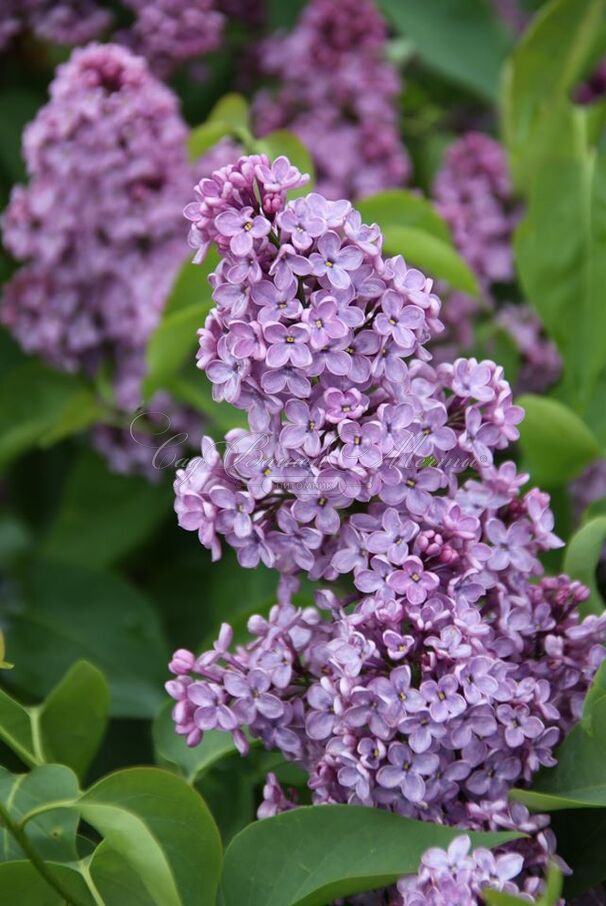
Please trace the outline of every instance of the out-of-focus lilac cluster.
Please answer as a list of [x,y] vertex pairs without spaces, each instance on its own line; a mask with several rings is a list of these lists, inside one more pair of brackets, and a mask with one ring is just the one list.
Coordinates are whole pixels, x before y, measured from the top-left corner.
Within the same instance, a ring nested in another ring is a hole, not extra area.
[[6,48],[12,39],[25,30],[31,31],[41,38],[61,44],[76,45],[85,43],[101,34],[108,26],[111,20],[111,15],[93,0],[15,0],[3,0],[0,12],[0,52]]
[[487,290],[492,283],[510,282],[514,275],[511,239],[517,217],[504,148],[491,137],[479,132],[468,132],[452,144],[446,153],[444,163],[435,180],[434,193],[437,208],[452,229],[454,241],[464,258],[479,278],[483,289]]
[[528,306],[509,304],[497,311],[493,290],[496,283],[510,284],[514,278],[512,246],[513,230],[520,215],[511,187],[505,150],[497,141],[482,133],[469,132],[453,143],[447,152],[444,163],[435,180],[434,195],[436,206],[451,228],[456,246],[477,277],[483,297],[482,302],[460,292],[450,292],[444,305],[443,318],[446,330],[435,352],[441,360],[457,345],[459,349],[470,348],[474,321],[481,315],[482,309],[494,312],[495,323],[507,332],[520,352],[521,368],[516,384],[516,391],[541,392],[557,381],[561,370],[561,363],[555,344],[543,334],[539,318]]
[[516,388],[519,392],[542,393],[552,387],[560,379],[562,363],[555,343],[545,335],[538,315],[530,306],[522,304],[508,304],[499,308],[495,316],[495,323],[504,329],[513,340],[520,354],[520,371],[516,380]]
[[221,42],[225,18],[218,8],[215,0],[123,0],[135,12],[135,20],[131,28],[119,36],[129,46],[147,59],[152,70],[160,77],[167,77],[179,63],[199,57],[217,48]]
[[[199,183],[196,201],[185,208],[199,260],[214,241],[223,257],[211,280],[216,305],[200,332],[199,364],[214,385],[214,395],[248,411],[250,430],[229,432],[223,457],[207,437],[201,454],[176,475],[175,489],[178,520],[219,558],[222,537],[236,550],[241,565],[253,567],[262,561],[281,572],[277,604],[268,616],[250,619],[251,642],[231,653],[232,629],[225,625],[213,650],[198,657],[186,650],[177,651],[170,665],[176,678],[169,683],[177,731],[195,746],[212,727],[231,732],[240,751],[248,751],[244,728],[307,769],[314,802],[359,803],[393,809],[401,814],[474,828],[528,826],[536,835],[525,845],[526,891],[532,893],[554,844],[544,819],[506,801],[510,787],[528,782],[541,765],[554,765],[553,749],[579,715],[584,696],[603,654],[606,617],[579,620],[577,606],[589,592],[566,577],[539,580],[539,552],[558,546],[548,496],[535,489],[521,494],[526,479],[510,461],[496,466],[493,456],[517,438],[522,411],[512,403],[510,388],[495,363],[461,359],[433,368],[423,344],[440,330],[439,305],[430,280],[399,257],[384,259],[380,228],[364,224],[348,201],[330,201],[315,193],[286,203],[286,192],[304,181],[288,160],[253,155]],[[301,573],[332,584],[316,594],[316,606],[298,609],[291,603]],[[268,782],[262,815],[289,806],[275,782]]]
[[260,49],[260,65],[263,72],[277,80],[276,92],[262,91],[257,96],[253,109],[255,131],[259,136],[278,128],[289,128],[300,137],[313,156],[317,174],[317,190],[329,198],[351,197],[358,198],[386,188],[405,184],[410,172],[409,160],[398,133],[397,99],[400,88],[397,70],[384,59],[387,33],[385,23],[372,0],[309,0],[292,33],[269,38]]
[[[222,7],[231,14],[245,16],[246,12],[242,5],[214,0],[122,0],[123,5],[132,12],[134,18],[131,25],[114,33],[112,40],[127,46],[134,52],[145,57],[152,71],[161,78],[167,78],[180,63],[198,58],[218,48],[221,43],[226,19]],[[111,12],[92,0],[4,0],[0,16],[0,51],[4,50],[14,37],[25,31],[31,32],[40,39],[70,46],[82,45],[110,30],[114,18]]]
[[192,176],[186,153],[186,127],[179,114],[175,96],[149,73],[145,61],[116,45],[93,45],[74,52],[69,62],[59,68],[50,90],[50,100],[24,132],[24,152],[29,178],[28,186],[16,186],[3,219],[5,245],[17,259],[26,262],[5,288],[0,311],[1,319],[28,352],[36,353],[59,368],[94,376],[100,367],[113,369],[116,407],[128,413],[139,406],[145,344],[157,324],[176,273],[183,262],[181,206],[187,196]]

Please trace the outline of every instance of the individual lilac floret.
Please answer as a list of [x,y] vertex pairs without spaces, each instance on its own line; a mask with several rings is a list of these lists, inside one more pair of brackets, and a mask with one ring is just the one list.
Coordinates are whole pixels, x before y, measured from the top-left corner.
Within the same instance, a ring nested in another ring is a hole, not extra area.
[[[29,178],[28,186],[16,186],[3,219],[4,243],[11,253],[25,264],[5,287],[0,310],[0,318],[28,352],[37,353],[61,370],[80,371],[92,377],[102,365],[113,375],[116,408],[133,414],[140,402],[140,384],[145,372],[145,346],[160,317],[174,278],[183,261],[181,208],[192,176],[186,155],[186,130],[173,93],[150,74],[144,61],[117,45],[94,45],[74,52],[69,62],[60,67],[50,89],[50,100],[24,132],[24,152]],[[142,454],[133,444],[130,451],[135,459]]]
[[252,106],[256,133],[262,135],[278,128],[287,128],[295,132],[309,149],[316,167],[318,191],[329,198],[349,197],[356,198],[406,183],[411,166],[398,134],[397,98],[400,88],[397,70],[385,60],[387,33],[386,25],[372,0],[309,0],[291,34],[272,36],[262,44],[259,54],[260,69],[278,82],[277,92],[261,91]]
[[[380,228],[365,224],[347,201],[330,201],[315,193],[287,202],[286,185],[298,187],[304,179],[284,158],[276,162],[248,156],[202,180],[186,213],[199,259],[213,242],[223,257],[210,279],[216,304],[199,333],[198,363],[212,382],[214,396],[248,412],[249,429],[228,432],[223,456],[209,437],[203,440],[201,454],[176,474],[175,505],[181,527],[194,532],[217,559],[223,542],[233,547],[242,566],[272,565],[281,575],[276,606],[248,621],[252,640],[232,653],[222,643],[199,658],[179,652],[170,685],[177,731],[195,746],[210,725],[231,732],[238,749],[247,752],[246,731],[306,769],[313,803],[353,803],[387,808],[407,816],[478,829],[525,826],[532,837],[524,843],[524,890],[531,895],[555,847],[541,816],[531,819],[506,797],[512,786],[529,784],[539,767],[554,765],[554,748],[580,716],[584,695],[605,653],[606,616],[579,619],[578,607],[589,591],[566,577],[541,578],[540,553],[559,546],[548,496],[536,489],[521,491],[528,479],[510,462],[495,463],[495,457],[517,439],[522,410],[513,404],[510,387],[494,362],[462,359],[432,367],[425,343],[440,332],[440,304],[430,280],[399,257],[383,258]],[[291,601],[302,573],[324,584],[313,607],[296,608]],[[235,225],[252,235],[245,248],[233,243]],[[267,810],[280,800],[272,783]]]

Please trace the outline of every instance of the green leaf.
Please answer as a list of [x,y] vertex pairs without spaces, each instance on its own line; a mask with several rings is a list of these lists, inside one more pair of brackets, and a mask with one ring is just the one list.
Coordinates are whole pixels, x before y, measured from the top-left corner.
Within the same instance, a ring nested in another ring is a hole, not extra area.
[[[236,836],[226,851],[222,887],[225,906],[323,906],[332,900],[392,884],[403,875],[416,872],[422,853],[431,846],[445,847],[461,830],[405,818],[382,810],[351,805],[341,806],[326,805],[321,807],[302,807],[252,824]],[[511,834],[471,834],[475,845],[493,846],[514,838]]]
[[106,408],[95,396],[89,388],[83,387],[69,400],[60,418],[47,430],[43,433],[39,440],[39,445],[45,448],[49,447],[70,436],[85,430],[104,418],[106,414]]
[[422,61],[437,72],[473,91],[484,99],[493,100],[497,97],[501,69],[510,43],[509,35],[485,0],[426,0],[422,3],[403,2],[399,0],[380,0],[380,6],[398,30],[412,41]]
[[225,124],[237,129],[248,129],[249,125],[249,108],[248,103],[242,95],[235,93],[228,93],[223,96],[213,108],[207,120],[208,123],[218,123]]
[[32,767],[42,763],[42,757],[40,750],[36,751],[34,741],[31,716],[29,710],[23,706],[5,692],[0,689],[0,738],[27,766]]
[[224,401],[215,401],[212,396],[212,385],[205,374],[197,368],[192,369],[166,382],[166,388],[174,398],[194,408],[209,418],[208,433],[216,437],[217,442],[223,441],[225,433],[234,428],[241,428],[248,429],[248,420],[245,412]]
[[216,122],[206,122],[192,130],[189,135],[187,145],[189,158],[191,162],[195,162],[204,154],[226,136],[231,134],[232,131],[228,123]]
[[[75,801],[79,794],[77,777],[70,769],[62,765],[45,765],[35,768],[28,774],[15,775],[0,767],[0,801],[13,822],[17,825],[30,812],[43,805],[48,810],[26,822],[24,831],[27,839],[41,858],[60,861],[72,861],[77,859],[76,838],[79,816],[75,809],[65,807],[65,803]],[[12,834],[5,826],[0,831],[0,861],[5,862],[20,859],[26,856]],[[53,809],[53,803],[58,803],[58,807]]]
[[606,837],[606,809],[579,809],[572,811],[564,811],[552,815],[551,825],[558,841],[557,852],[572,869],[572,875],[566,878],[564,885],[565,903],[573,902],[575,898],[606,879],[606,863],[604,859],[604,841]]
[[90,877],[103,900],[104,906],[155,906],[156,902],[141,879],[131,867],[127,860],[103,841],[95,850],[86,872]]
[[118,772],[101,780],[80,797],[79,808],[83,818],[100,832],[107,842],[139,876],[156,906],[197,906],[214,903],[221,870],[221,844],[217,828],[202,798],[183,780],[168,772],[154,768],[135,768]]
[[518,185],[527,186],[545,154],[552,155],[554,140],[559,141],[558,126],[561,117],[570,106],[569,94],[593,54],[599,35],[599,27],[606,5],[604,0],[555,0],[541,9],[513,53],[507,68],[504,82],[503,113],[504,130],[514,177]]
[[514,244],[517,266],[525,293],[540,316],[546,330],[555,341],[564,361],[564,371],[560,397],[582,415],[589,411],[593,390],[606,362],[606,307],[603,303],[603,289],[606,284],[606,257],[603,252],[606,239],[606,153],[597,151],[589,142],[587,114],[577,109],[558,122],[557,139],[552,140],[531,181],[527,213],[516,233]]
[[9,177],[11,182],[18,182],[24,180],[26,175],[21,154],[22,133],[24,128],[34,117],[39,107],[45,102],[46,98],[28,89],[14,88],[5,88],[0,94],[0,131],[2,135],[2,141],[0,145],[0,164]]
[[[51,559],[93,568],[104,568],[123,557],[147,539],[171,510],[171,492],[165,485],[154,485],[140,476],[123,476],[110,472],[102,459],[91,451],[83,451],[76,461],[66,481],[60,506],[43,542],[43,553]],[[162,442],[157,440],[154,449]],[[150,462],[153,455],[150,450]]]
[[277,130],[255,141],[255,148],[258,153],[266,153],[271,161],[283,155],[289,158],[290,162],[299,169],[302,174],[308,174],[311,178],[306,184],[298,189],[289,191],[289,198],[298,197],[312,191],[315,180],[315,168],[311,157],[307,148],[295,134],[286,130]]
[[79,380],[72,376],[54,371],[34,360],[29,360],[12,368],[0,382],[0,468],[6,466],[12,459],[38,443],[53,430],[56,425],[61,425],[69,415],[73,416],[74,401],[82,400],[83,386]]
[[68,765],[82,779],[97,751],[107,727],[109,706],[109,690],[103,674],[91,664],[85,661],[78,661],[52,691],[39,710],[38,723],[41,735],[45,761]]
[[479,288],[474,274],[450,242],[415,227],[388,225],[383,229],[385,249],[388,255],[402,254],[408,265],[414,265],[420,268],[429,276],[445,280],[450,284],[451,288],[460,290],[475,295],[479,295]]
[[168,702],[155,718],[152,730],[156,760],[162,765],[176,769],[192,784],[223,758],[233,755],[237,752],[230,734],[220,731],[205,731],[202,743],[194,748],[187,747],[184,737],[177,735],[171,715],[174,703]]
[[184,264],[176,280],[159,324],[149,340],[146,352],[147,375],[144,382],[144,395],[147,400],[169,380],[175,376],[189,357],[194,360],[197,343],[197,330],[204,325],[205,318],[212,306],[212,290],[208,281],[208,276],[216,267],[219,258],[214,250],[210,250],[201,266],[188,261]]
[[520,426],[520,443],[527,466],[534,482],[540,485],[551,486],[566,483],[575,477],[590,463],[600,455],[599,444],[585,423],[568,407],[554,399],[529,394],[519,398],[516,402],[525,409],[525,417]]
[[447,224],[439,215],[430,201],[419,195],[403,189],[390,189],[356,202],[356,208],[360,213],[364,222],[369,223],[377,222],[381,228],[397,226],[413,227],[444,241],[452,243],[451,233]]
[[[45,881],[30,861],[15,861],[0,864],[0,890],[7,905],[18,904],[18,906],[66,906],[65,897],[61,895]],[[92,898],[81,875],[76,871],[66,865],[47,863],[47,867],[65,892],[70,892],[70,906],[95,906]]]
[[564,571],[572,578],[583,582],[590,590],[590,598],[581,604],[580,609],[583,616],[590,613],[601,614],[606,606],[598,587],[595,574],[606,539],[606,516],[601,516],[593,519],[584,525],[573,535],[568,544],[564,560]]
[[111,695],[111,712],[113,716],[142,718],[153,716],[164,699],[162,690],[168,656],[168,647],[156,613],[149,600],[131,585],[116,576],[57,563],[43,562],[32,567],[29,579],[29,595],[22,612],[15,616],[7,636],[16,667],[7,677],[13,685],[33,696],[44,697],[76,660],[84,657],[103,671],[109,684]]

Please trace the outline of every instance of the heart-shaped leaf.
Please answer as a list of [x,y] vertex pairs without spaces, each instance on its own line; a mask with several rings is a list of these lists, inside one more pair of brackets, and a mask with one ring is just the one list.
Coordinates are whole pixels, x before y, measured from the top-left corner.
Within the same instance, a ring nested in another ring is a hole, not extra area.
[[45,761],[61,763],[70,767],[82,780],[99,746],[107,727],[110,698],[108,686],[102,673],[87,661],[78,661],[68,672],[50,694],[38,711],[38,721]]
[[[31,862],[23,860],[0,863],[0,889],[3,899],[7,906],[15,904],[19,906],[64,906],[68,903],[72,906],[97,906],[86,886],[81,874],[69,866],[58,863],[46,863],[47,870],[57,885],[55,888],[44,879]],[[124,902],[121,906],[127,906]]]
[[96,829],[139,877],[156,906],[197,906],[214,903],[221,870],[222,847],[218,831],[211,815],[203,800],[184,780],[169,772],[154,768],[137,768],[120,771],[103,779],[83,794],[78,804],[82,817]]
[[[336,899],[392,884],[401,876],[416,872],[423,852],[431,846],[445,847],[460,833],[460,829],[407,819],[383,810],[350,805],[328,805],[320,807],[303,807],[251,824],[235,837],[226,851],[222,889],[225,906],[322,906]],[[494,846],[515,838],[515,834],[469,834],[475,845]]]
[[[0,767],[0,803],[13,823],[18,824],[26,815],[42,806],[51,809],[54,802],[58,807],[32,818],[25,825],[24,835],[40,857],[44,859],[62,861],[77,860],[76,835],[79,819],[76,809],[63,807],[65,803],[75,802],[79,794],[77,776],[68,768],[61,765],[44,765],[34,768],[29,774],[15,775]],[[0,830],[0,861],[5,862],[25,858],[26,854],[8,828],[4,826]]]
[[571,408],[553,398],[530,395],[521,396],[516,402],[525,409],[525,416],[520,425],[520,445],[533,480],[541,485],[552,487],[566,483],[578,475],[580,471],[600,455],[599,444],[588,427]]

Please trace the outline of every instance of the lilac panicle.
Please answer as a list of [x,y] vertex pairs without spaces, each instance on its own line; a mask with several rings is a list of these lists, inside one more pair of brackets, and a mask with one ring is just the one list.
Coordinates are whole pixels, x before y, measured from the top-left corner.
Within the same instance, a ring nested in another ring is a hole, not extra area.
[[[442,311],[446,330],[435,350],[439,360],[448,359],[455,349],[469,349],[472,344],[474,320],[484,309],[489,312],[495,309],[493,288],[496,283],[510,284],[514,278],[513,255],[513,230],[520,217],[520,209],[513,195],[505,150],[495,139],[478,132],[468,132],[455,141],[446,152],[445,161],[436,178],[433,193],[437,209],[450,226],[456,246],[477,277],[483,298],[481,302],[461,292],[451,292]],[[520,354],[521,366],[516,385],[517,392],[541,392],[559,380],[561,363],[555,344],[544,336],[539,318],[529,306],[508,304],[495,312],[494,320],[512,339]]]
[[[225,625],[213,650],[198,657],[182,649],[174,657],[167,689],[176,702],[173,714],[177,731],[195,746],[208,728],[229,731],[241,752],[248,750],[244,729],[306,770],[314,803],[355,803],[391,809],[399,814],[474,829],[525,828],[531,838],[508,849],[525,857],[520,889],[532,896],[555,845],[544,816],[533,816],[506,797],[512,786],[529,784],[539,767],[554,765],[554,749],[580,715],[585,693],[602,658],[606,617],[579,619],[578,608],[588,589],[566,577],[541,578],[540,553],[559,546],[548,496],[537,489],[521,490],[529,478],[501,455],[516,438],[523,411],[515,405],[501,368],[492,362],[461,358],[434,367],[425,344],[441,331],[440,304],[429,278],[399,257],[384,258],[380,227],[365,224],[347,200],[328,200],[316,192],[287,202],[287,189],[300,187],[305,180],[287,158],[245,157],[202,180],[185,212],[191,223],[190,243],[200,261],[213,243],[222,257],[210,279],[215,305],[199,332],[198,364],[212,382],[214,396],[248,412],[249,429],[228,432],[224,449],[205,437],[200,455],[177,473],[175,487],[178,521],[219,559],[223,542],[231,546],[245,568],[262,562],[280,572],[277,602],[268,615],[249,619],[250,643],[231,651],[231,630]],[[313,606],[297,607],[292,601],[301,573],[323,584]],[[291,805],[270,780],[262,816]],[[510,881],[491,864],[489,873]]]
[[197,58],[214,50],[220,45],[225,19],[214,0],[123,0],[126,6],[130,7],[136,16],[133,25],[118,36],[134,51],[147,59],[150,67],[159,77],[168,77],[179,63]]
[[410,162],[398,135],[397,100],[400,88],[397,70],[385,60],[387,28],[373,0],[309,0],[291,34],[271,36],[261,47],[259,57],[261,71],[279,82],[276,93],[261,90],[253,105],[253,118],[256,132],[261,135],[279,128],[288,128],[299,136],[314,158],[319,191],[328,198],[351,197],[356,198],[405,183],[410,173]]
[[3,0],[0,16],[0,52],[6,49],[12,40],[24,30],[32,31],[39,38],[57,43],[71,46],[85,43],[98,36],[107,28],[111,20],[111,15],[93,0],[35,0]]
[[[128,414],[139,406],[141,381],[145,372],[145,346],[160,317],[174,278],[184,259],[180,207],[187,197],[192,175],[186,154],[186,131],[174,94],[151,75],[144,60],[122,47],[107,44],[74,51],[68,63],[60,66],[50,89],[50,100],[24,132],[24,152],[29,184],[15,187],[3,218],[4,246],[24,264],[5,288],[0,307],[0,318],[27,352],[36,353],[58,368],[94,376],[100,366],[112,368],[116,408]],[[112,441],[123,453],[110,458],[121,471],[128,464],[122,456],[142,457],[142,446],[127,442],[128,432],[112,431]],[[108,450],[108,429],[101,429],[101,449]]]

